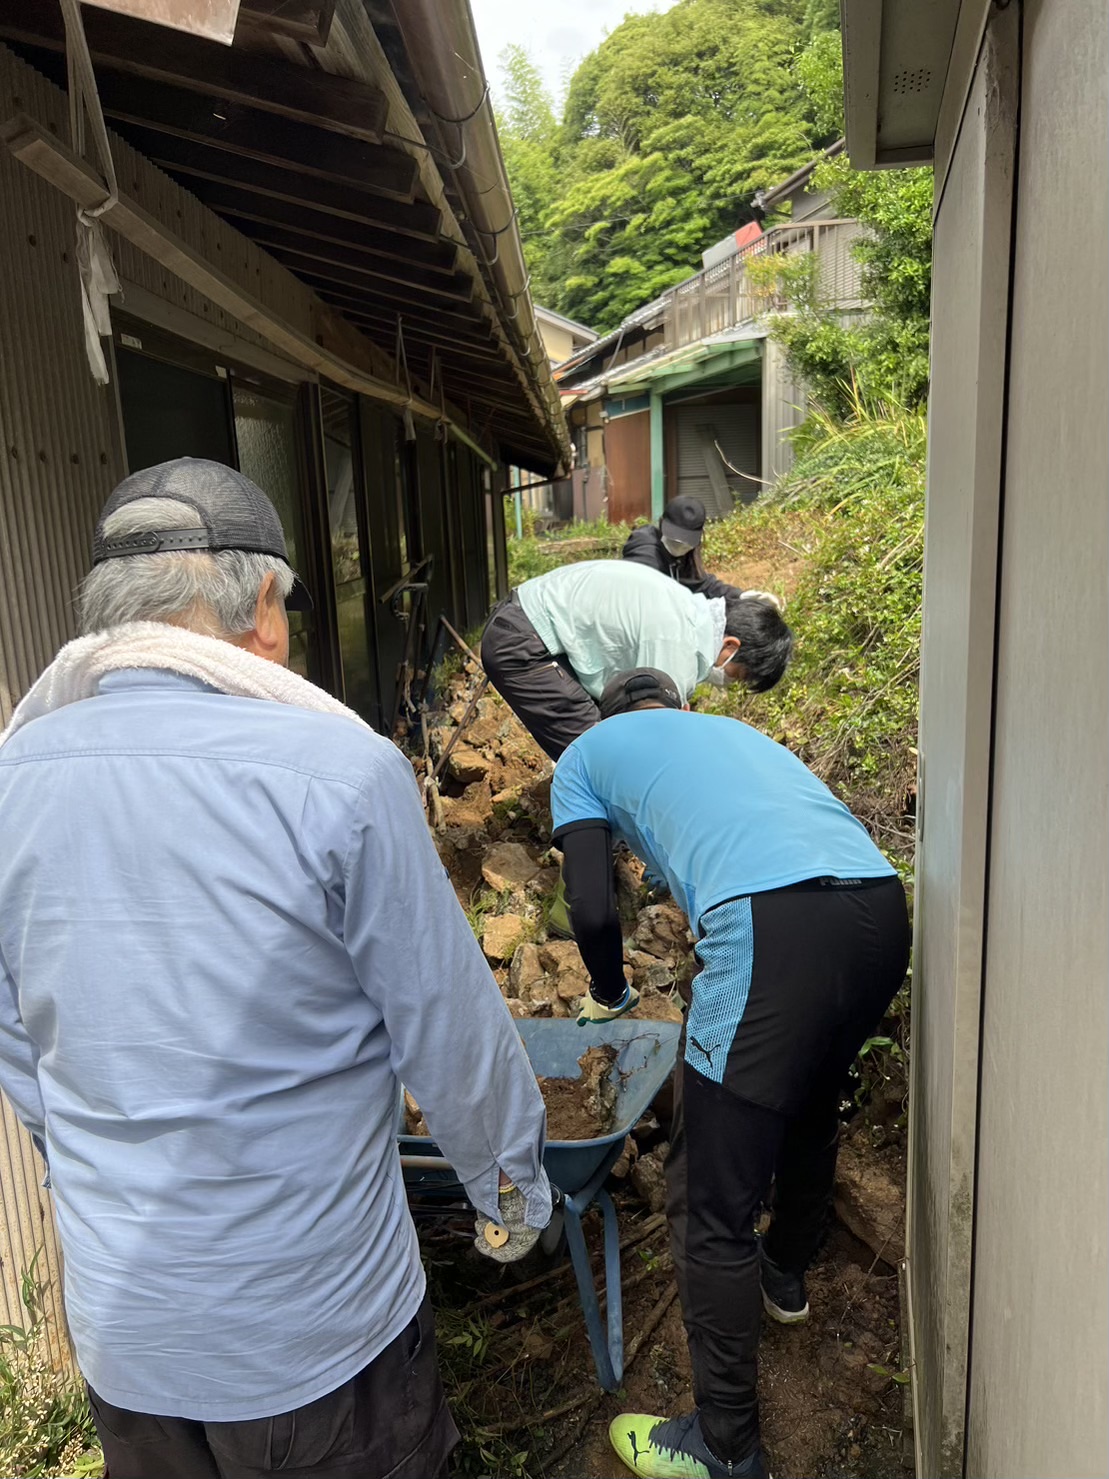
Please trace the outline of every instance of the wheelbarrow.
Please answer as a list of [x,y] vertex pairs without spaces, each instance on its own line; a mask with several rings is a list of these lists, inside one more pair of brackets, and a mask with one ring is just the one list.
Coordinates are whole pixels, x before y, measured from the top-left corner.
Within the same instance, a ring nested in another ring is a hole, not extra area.
[[[650,1106],[674,1066],[680,1032],[679,1024],[621,1019],[581,1030],[572,1019],[524,1019],[516,1024],[533,1069],[539,1077],[579,1078],[578,1059],[590,1045],[613,1045],[617,1050],[612,1080],[618,1089],[612,1131],[602,1137],[579,1141],[547,1141],[543,1159],[564,1223],[566,1239],[600,1385],[607,1393],[617,1390],[623,1377],[624,1355],[621,1276],[617,1214],[604,1183],[622,1151],[626,1135]],[[406,1188],[426,1196],[456,1196],[458,1182],[435,1144],[426,1138],[398,1135]],[[601,1315],[599,1300],[581,1224],[584,1214],[595,1203],[603,1218],[604,1284],[607,1312],[607,1333]]]

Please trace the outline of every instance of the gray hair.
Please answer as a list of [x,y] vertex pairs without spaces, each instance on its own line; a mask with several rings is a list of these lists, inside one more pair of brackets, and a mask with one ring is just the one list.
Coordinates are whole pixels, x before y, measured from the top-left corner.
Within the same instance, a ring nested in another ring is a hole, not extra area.
[[[94,567],[81,585],[78,595],[79,626],[82,636],[132,621],[162,621],[215,637],[239,636],[253,628],[258,595],[267,573],[273,573],[282,598],[288,597],[294,582],[294,573],[285,561],[269,555],[233,550],[165,552],[111,558]],[[174,499],[151,497],[128,503],[105,519],[104,534],[113,538],[141,532],[196,527],[200,519],[194,507]]]

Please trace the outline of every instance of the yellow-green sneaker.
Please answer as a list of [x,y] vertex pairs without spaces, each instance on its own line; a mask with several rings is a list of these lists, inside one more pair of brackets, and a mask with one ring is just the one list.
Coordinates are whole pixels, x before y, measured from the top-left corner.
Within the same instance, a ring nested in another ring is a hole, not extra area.
[[740,1462],[722,1462],[709,1449],[702,1434],[699,1414],[695,1412],[684,1417],[665,1419],[645,1414],[623,1413],[610,1423],[609,1436],[615,1452],[628,1469],[646,1479],[770,1479],[760,1449]]

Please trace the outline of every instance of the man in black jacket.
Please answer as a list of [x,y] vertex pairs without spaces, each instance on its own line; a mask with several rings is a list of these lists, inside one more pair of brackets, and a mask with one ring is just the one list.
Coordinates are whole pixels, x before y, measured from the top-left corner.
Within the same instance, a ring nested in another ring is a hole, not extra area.
[[623,547],[621,558],[646,565],[674,579],[695,593],[711,598],[723,597],[738,590],[705,571],[699,552],[706,516],[703,502],[691,496],[679,496],[668,503],[657,525],[647,525],[634,530]]

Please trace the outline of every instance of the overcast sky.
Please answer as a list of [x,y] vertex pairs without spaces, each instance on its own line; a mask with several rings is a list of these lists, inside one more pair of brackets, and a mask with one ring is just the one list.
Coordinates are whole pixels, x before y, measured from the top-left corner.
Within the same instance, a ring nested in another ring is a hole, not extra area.
[[564,86],[578,62],[631,12],[666,11],[677,0],[558,0],[555,4],[538,3],[534,0],[471,0],[485,70],[495,92],[501,86],[497,59],[505,47],[513,43],[525,47],[541,70],[552,93],[561,102]]

